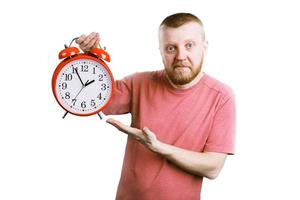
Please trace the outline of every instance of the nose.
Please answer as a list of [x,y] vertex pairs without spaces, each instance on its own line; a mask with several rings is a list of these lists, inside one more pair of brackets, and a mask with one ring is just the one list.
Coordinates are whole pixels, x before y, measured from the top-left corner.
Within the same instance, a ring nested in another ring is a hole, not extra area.
[[187,56],[185,49],[181,48],[178,48],[177,54],[176,57],[177,60],[185,60]]

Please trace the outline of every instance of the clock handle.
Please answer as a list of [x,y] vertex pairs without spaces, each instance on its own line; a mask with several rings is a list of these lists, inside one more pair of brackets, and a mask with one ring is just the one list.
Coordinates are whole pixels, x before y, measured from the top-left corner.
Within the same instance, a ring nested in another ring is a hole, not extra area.
[[71,47],[72,43],[77,39],[80,37],[76,37],[72,39],[68,47],[65,43],[64,47],[67,48]]
[[[66,43],[64,46],[66,48],[71,47],[72,43],[80,37],[76,37],[72,39],[69,45],[69,47]],[[106,47],[105,46],[102,48],[99,42],[99,45],[98,45],[100,49],[106,50]]]

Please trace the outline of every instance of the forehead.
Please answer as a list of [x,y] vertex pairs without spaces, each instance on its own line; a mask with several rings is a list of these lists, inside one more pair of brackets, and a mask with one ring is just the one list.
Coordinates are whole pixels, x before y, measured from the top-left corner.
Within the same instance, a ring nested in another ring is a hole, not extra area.
[[201,25],[196,22],[190,22],[188,23],[176,28],[170,27],[162,26],[159,31],[159,38],[160,42],[167,43],[179,43],[188,40],[193,40],[200,41],[202,40],[203,28]]

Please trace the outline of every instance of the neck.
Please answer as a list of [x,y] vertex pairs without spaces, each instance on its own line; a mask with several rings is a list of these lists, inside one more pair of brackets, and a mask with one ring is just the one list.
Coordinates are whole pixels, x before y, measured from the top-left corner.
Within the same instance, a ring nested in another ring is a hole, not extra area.
[[199,72],[197,76],[190,82],[186,84],[182,85],[177,85],[172,82],[169,78],[167,75],[167,78],[169,82],[174,88],[179,89],[187,89],[193,86],[199,82],[203,76],[204,74],[204,72],[200,71],[202,72]]

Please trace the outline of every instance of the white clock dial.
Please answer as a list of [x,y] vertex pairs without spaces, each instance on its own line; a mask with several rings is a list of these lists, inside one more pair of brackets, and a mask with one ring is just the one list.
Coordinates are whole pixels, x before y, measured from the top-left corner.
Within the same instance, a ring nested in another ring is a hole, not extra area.
[[78,114],[87,114],[92,113],[104,106],[108,101],[112,93],[112,85],[113,83],[109,73],[104,66],[97,62],[92,60],[86,59],[79,59],[71,62],[65,65],[60,72],[56,81],[56,89],[58,100],[63,107],[73,113]]

